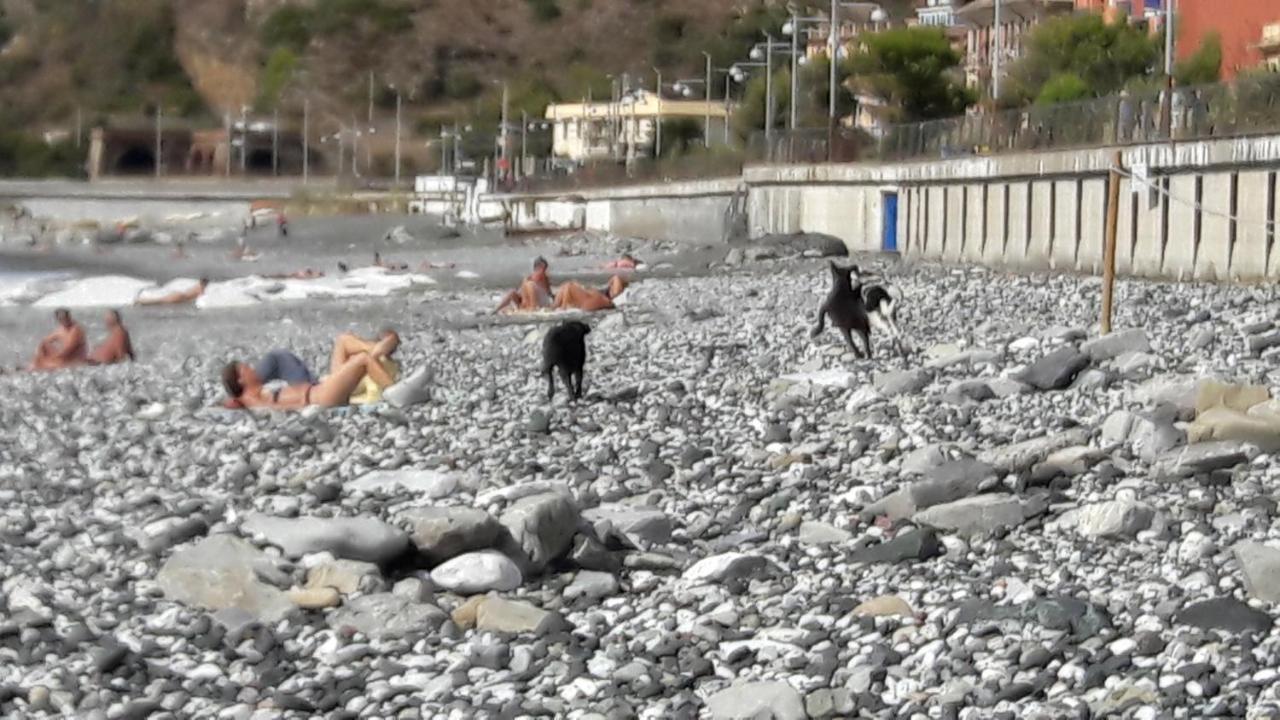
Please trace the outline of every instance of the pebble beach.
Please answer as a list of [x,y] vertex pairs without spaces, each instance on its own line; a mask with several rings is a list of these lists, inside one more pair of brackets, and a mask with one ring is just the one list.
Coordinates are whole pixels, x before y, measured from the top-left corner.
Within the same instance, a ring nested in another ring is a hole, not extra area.
[[[240,308],[126,310],[140,362],[0,379],[0,716],[28,718],[718,718],[1279,718],[1280,527],[1275,526],[1280,444],[1264,432],[1203,434],[1205,380],[1245,390],[1260,408],[1277,389],[1278,302],[1270,288],[1119,282],[1114,333],[1098,337],[1099,278],[1019,274],[866,257],[843,259],[879,273],[902,294],[898,319],[913,349],[903,358],[873,336],[874,358],[857,360],[831,329],[814,340],[808,334],[830,281],[825,258],[768,247],[684,249],[605,237],[431,250],[473,264],[478,279],[448,278],[378,297],[262,303]],[[337,332],[371,333],[387,324],[402,333],[401,364],[431,375],[425,396],[367,407],[280,413],[224,410],[217,373],[223,362],[285,346],[320,367]],[[538,253],[584,278],[623,247],[652,259],[617,310],[590,316],[585,399],[548,402],[538,369],[542,334],[560,315],[493,317],[486,313]],[[21,362],[51,321],[43,308],[1,307],[5,368]],[[158,283],[188,274],[134,271]],[[92,326],[96,309],[75,312]]]

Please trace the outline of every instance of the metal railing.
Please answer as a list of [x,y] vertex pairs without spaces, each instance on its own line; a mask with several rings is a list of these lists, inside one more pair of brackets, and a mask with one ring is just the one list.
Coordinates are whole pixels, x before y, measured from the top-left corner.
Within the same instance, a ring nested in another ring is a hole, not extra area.
[[1180,140],[1223,138],[1280,132],[1280,73],[1239,78],[1235,83],[1176,88],[1167,104],[1163,91],[1121,94],[1086,101],[968,115],[940,120],[886,126],[878,135],[845,130],[835,136],[841,144],[828,154],[826,130],[775,131],[771,143],[763,142],[763,133],[757,133],[749,147],[751,163],[806,163],[932,159],[1042,150],[1059,150]]
[[499,191],[531,193],[571,192],[581,190],[653,183],[741,176],[744,158],[741,153],[714,152],[710,153],[697,153],[675,158],[664,158],[656,161],[651,158],[636,158],[629,163],[605,161],[598,161],[571,168],[564,168],[551,175],[528,176],[512,183],[499,183]]

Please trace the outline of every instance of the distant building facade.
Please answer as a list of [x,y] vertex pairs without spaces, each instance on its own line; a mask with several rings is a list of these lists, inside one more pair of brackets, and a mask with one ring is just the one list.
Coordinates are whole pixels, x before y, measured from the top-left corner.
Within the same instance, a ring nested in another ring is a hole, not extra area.
[[994,60],[998,52],[1001,77],[1006,74],[1010,65],[1025,54],[1028,35],[1034,27],[1048,18],[1073,12],[1078,0],[1001,0],[999,6],[999,38],[996,31],[996,6],[994,0],[975,0],[956,11],[955,16],[966,28],[965,58],[964,67],[967,84],[972,87],[988,87],[991,83]]
[[1178,0],[1174,7],[1175,13],[1176,51],[1179,60],[1184,59],[1194,53],[1209,34],[1217,32],[1222,44],[1222,79],[1230,79],[1242,71],[1264,66],[1275,56],[1274,40],[1267,40],[1267,26],[1280,23],[1280,0]]
[[710,119],[710,140],[713,145],[724,144],[733,107],[722,101],[711,101],[662,98],[648,91],[638,90],[627,94],[620,102],[565,103],[548,105],[544,117],[552,126],[552,153],[557,158],[580,163],[611,158],[617,160],[654,155],[656,149],[658,121],[687,120],[702,123]]

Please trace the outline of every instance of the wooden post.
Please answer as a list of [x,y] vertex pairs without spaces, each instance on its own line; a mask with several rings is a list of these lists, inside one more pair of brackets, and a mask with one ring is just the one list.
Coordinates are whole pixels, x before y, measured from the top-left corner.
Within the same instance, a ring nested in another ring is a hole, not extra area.
[[1110,333],[1112,325],[1113,303],[1115,276],[1115,265],[1117,238],[1118,208],[1120,197],[1120,185],[1121,177],[1119,171],[1122,164],[1122,153],[1116,150],[1109,174],[1108,187],[1108,200],[1105,233],[1105,240],[1103,264],[1103,285],[1101,325],[1101,334],[1105,335]]

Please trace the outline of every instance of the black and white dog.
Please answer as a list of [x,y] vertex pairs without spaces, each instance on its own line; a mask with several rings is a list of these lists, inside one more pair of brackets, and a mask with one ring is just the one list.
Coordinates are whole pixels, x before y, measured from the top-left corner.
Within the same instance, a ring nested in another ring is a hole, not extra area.
[[[857,265],[842,268],[831,261],[830,266],[833,283],[830,293],[819,309],[817,323],[811,334],[814,338],[824,330],[826,317],[830,317],[833,325],[843,334],[847,343],[858,357],[871,357],[870,335],[872,330],[885,335],[896,350],[904,357],[908,351],[907,344],[898,326],[896,317],[899,295],[897,291],[877,277],[863,274]],[[863,349],[854,344],[852,335],[855,331],[861,337]]]

